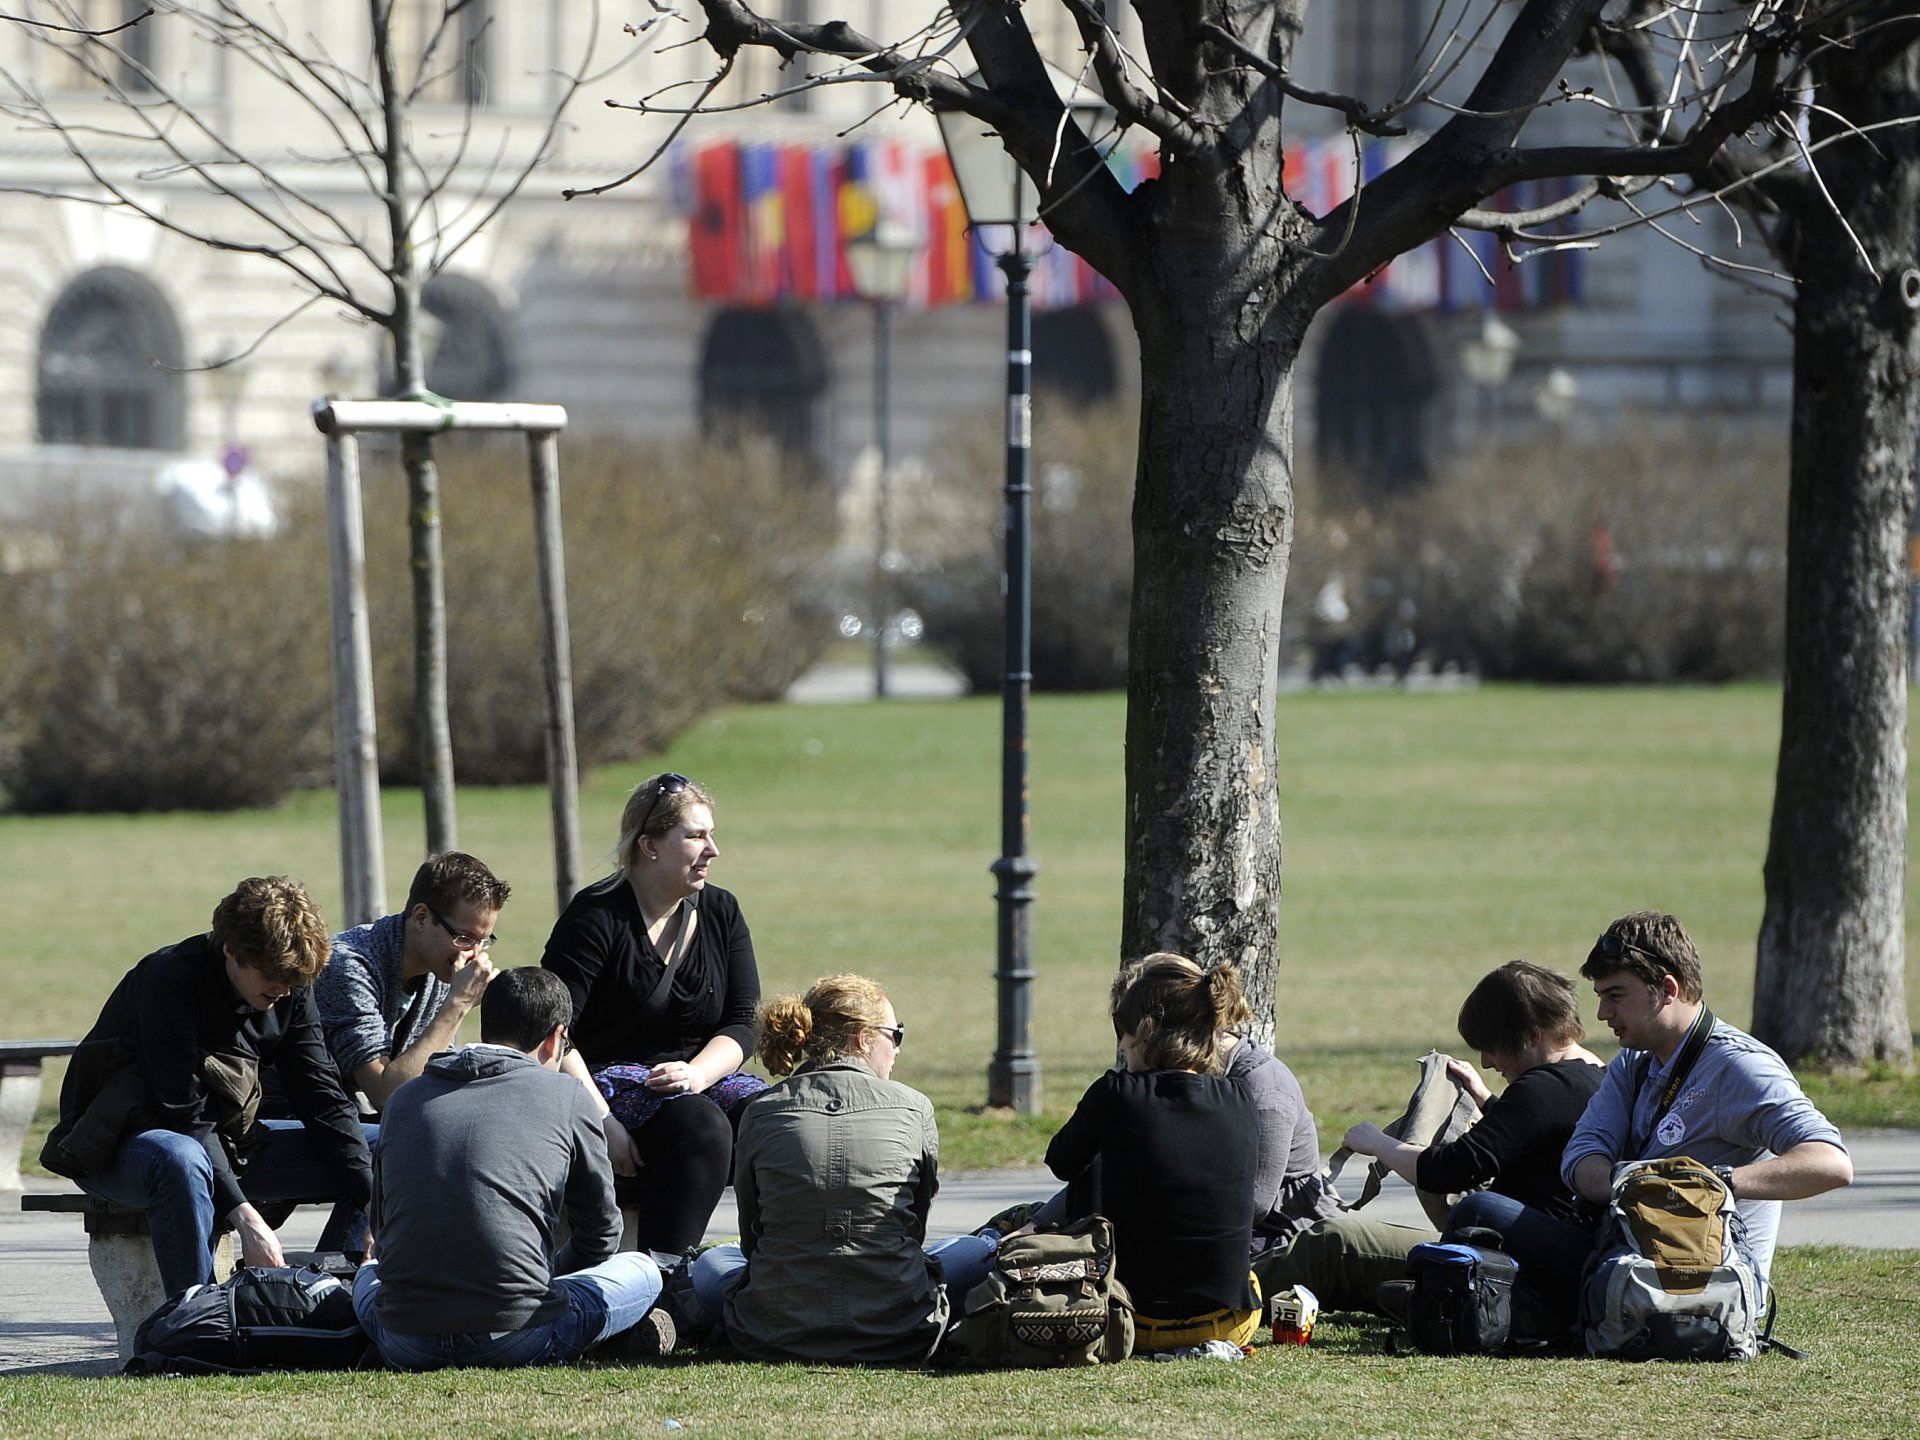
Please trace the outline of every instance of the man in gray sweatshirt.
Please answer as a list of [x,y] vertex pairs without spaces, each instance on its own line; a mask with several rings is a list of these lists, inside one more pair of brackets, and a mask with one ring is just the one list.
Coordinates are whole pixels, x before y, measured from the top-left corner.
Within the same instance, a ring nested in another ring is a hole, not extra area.
[[[437,1055],[388,1101],[376,1156],[371,1210],[378,1256],[357,1274],[353,1302],[361,1322],[389,1366],[412,1371],[464,1365],[497,1368],[572,1361],[593,1346],[634,1327],[651,1310],[662,1288],[660,1271],[645,1253],[615,1253],[622,1228],[603,1131],[582,1086],[558,1071],[569,1044],[570,995],[559,978],[536,967],[501,972],[486,988],[481,1004],[481,1042]],[[555,1230],[563,1207],[572,1237],[556,1251]]]

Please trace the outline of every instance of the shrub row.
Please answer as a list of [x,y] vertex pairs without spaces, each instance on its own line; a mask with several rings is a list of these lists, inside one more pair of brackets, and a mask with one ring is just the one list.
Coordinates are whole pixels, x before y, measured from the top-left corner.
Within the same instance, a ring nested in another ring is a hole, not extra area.
[[[35,811],[223,808],[274,803],[300,777],[331,771],[328,564],[318,486],[294,487],[288,529],[272,540],[196,541],[79,505],[39,519],[49,561],[0,574],[0,791],[13,809]],[[715,704],[777,693],[818,654],[830,633],[815,599],[814,571],[832,536],[828,498],[787,477],[771,452],[572,443],[562,457],[562,483],[578,743],[583,765],[656,750]],[[447,580],[450,709],[456,773],[462,783],[520,783],[543,779],[545,720],[529,495],[524,455],[517,447],[443,444],[440,453]],[[369,596],[383,775],[399,782],[417,774],[412,741],[412,619],[405,524],[406,494],[396,455],[366,456]]]
[[[1315,597],[1337,576],[1352,612],[1344,631],[1363,664],[1419,654],[1497,679],[1588,682],[1718,680],[1777,674],[1783,641],[1785,456],[1780,438],[1701,421],[1667,424],[1636,421],[1613,436],[1579,445],[1541,442],[1454,457],[1427,487],[1371,507],[1351,500],[1363,487],[1315,477],[1303,463],[1285,605],[1284,665],[1303,665],[1309,645],[1327,637],[1312,617]],[[1033,524],[1034,684],[1053,691],[1124,686],[1132,555],[1129,520],[1134,471],[1133,415],[1115,410],[1072,413],[1059,404],[1042,410],[1035,440],[1036,491]],[[984,423],[955,438],[947,470],[909,512],[902,595],[925,615],[928,640],[948,654],[978,691],[998,687],[1001,667],[1003,541],[994,426]]]

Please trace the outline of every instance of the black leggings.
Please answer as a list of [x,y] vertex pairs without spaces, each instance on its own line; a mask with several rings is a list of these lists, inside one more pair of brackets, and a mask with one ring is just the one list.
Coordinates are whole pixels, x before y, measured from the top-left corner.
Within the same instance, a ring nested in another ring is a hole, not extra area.
[[729,1178],[734,1140],[733,1123],[717,1105],[688,1097],[665,1104],[631,1135],[644,1167],[640,1179],[639,1248],[679,1254],[700,1243]]

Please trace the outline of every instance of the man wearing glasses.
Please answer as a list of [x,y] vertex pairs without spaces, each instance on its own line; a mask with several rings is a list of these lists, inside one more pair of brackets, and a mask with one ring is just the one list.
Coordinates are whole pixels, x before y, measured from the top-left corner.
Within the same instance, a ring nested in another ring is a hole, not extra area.
[[494,925],[511,889],[478,860],[461,852],[448,852],[428,859],[415,873],[404,910],[333,936],[329,963],[313,989],[329,1048],[343,1077],[362,1092],[375,1110],[382,1110],[399,1085],[421,1073],[431,1055],[450,1049],[467,1014],[479,1003],[495,972],[488,955],[496,940]]
[[1695,946],[1677,918],[1641,911],[1618,919],[1601,935],[1581,968],[1599,996],[1598,1018],[1610,1027],[1622,1045],[1562,1154],[1562,1177],[1578,1194],[1600,1206],[1609,1202],[1615,1163],[1680,1155],[1730,1170],[1732,1191],[1745,1220],[1749,1255],[1761,1277],[1768,1276],[1783,1201],[1807,1198],[1851,1184],[1853,1171],[1840,1133],[1810,1101],[1782,1059],[1762,1042],[1713,1016],[1704,1003],[1701,963]]

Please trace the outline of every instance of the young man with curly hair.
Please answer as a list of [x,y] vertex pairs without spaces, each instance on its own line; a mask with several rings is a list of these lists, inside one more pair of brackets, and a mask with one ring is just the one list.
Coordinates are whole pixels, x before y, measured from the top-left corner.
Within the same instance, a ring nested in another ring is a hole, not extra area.
[[[328,957],[327,929],[304,885],[285,876],[246,879],[214,909],[211,929],[144,957],[117,985],[71,1063],[61,1094],[60,1116],[41,1158],[49,1169],[75,1179],[88,1194],[146,1210],[160,1277],[168,1295],[213,1280],[213,1245],[220,1220],[235,1229],[244,1265],[284,1264],[278,1237],[255,1203],[334,1197],[363,1208],[372,1192],[368,1138],[324,1042],[310,987]],[[285,1090],[295,1120],[260,1120],[261,1073],[271,1068]]]

